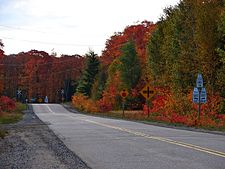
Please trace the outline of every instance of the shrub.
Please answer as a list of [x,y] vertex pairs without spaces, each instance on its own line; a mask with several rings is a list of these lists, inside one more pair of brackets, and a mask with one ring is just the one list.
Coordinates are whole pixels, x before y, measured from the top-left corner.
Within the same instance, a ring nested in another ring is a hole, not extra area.
[[[192,102],[192,91],[190,91],[188,95],[180,94],[178,96],[174,94],[168,89],[162,88],[157,88],[158,93],[155,97],[151,102],[151,106],[149,111],[150,115],[149,119],[159,121],[163,121],[169,123],[178,123],[183,124],[187,126],[198,126],[206,128],[225,128],[225,114],[220,114],[221,108],[222,103],[223,105],[223,98],[218,95],[208,95],[208,99],[206,104],[201,104],[201,109],[200,120],[197,119],[198,105],[193,103]],[[146,104],[143,108],[144,114],[147,114],[148,109]]]
[[95,101],[92,100],[80,93],[78,93],[72,97],[72,103],[74,107],[81,111],[90,112],[99,112],[98,106],[96,105]]
[[6,96],[1,96],[0,99],[0,113],[1,111],[5,112],[3,111],[8,112],[12,112],[14,109],[15,111],[16,105],[15,101]]
[[107,112],[113,110],[113,106],[115,105],[116,101],[116,87],[114,85],[110,85],[112,86],[109,86],[108,90],[103,91],[103,93],[102,97],[98,102],[97,100],[97,104],[99,105],[99,111],[102,112]]

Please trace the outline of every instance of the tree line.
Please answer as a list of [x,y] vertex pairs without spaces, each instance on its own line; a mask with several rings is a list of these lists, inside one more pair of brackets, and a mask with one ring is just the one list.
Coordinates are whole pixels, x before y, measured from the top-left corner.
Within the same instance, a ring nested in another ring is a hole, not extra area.
[[[71,93],[74,93],[73,100],[74,105],[86,111],[98,111],[102,112],[121,109],[121,100],[120,91],[125,89],[130,93],[125,100],[126,109],[146,109],[145,99],[140,94],[141,89],[147,84],[152,86],[158,93],[151,102],[152,106],[151,111],[155,118],[166,120],[176,119],[181,121],[185,118],[193,119],[196,109],[191,100],[192,92],[196,82],[197,73],[203,73],[204,85],[207,89],[208,101],[204,109],[204,113],[213,115],[214,118],[216,113],[223,114],[225,109],[225,45],[225,23],[224,0],[182,0],[178,5],[164,9],[164,13],[157,23],[146,21],[140,22],[134,25],[127,26],[123,31],[114,33],[110,38],[106,40],[105,47],[102,52],[101,56],[97,56],[94,51],[90,51],[83,57],[77,56],[64,56],[57,58],[44,52],[32,50],[26,53],[23,52],[13,56],[5,56],[1,42],[0,62],[1,80],[0,93],[7,92],[7,94],[12,96],[15,92],[16,86],[21,86],[22,89],[27,92],[29,97],[39,93],[49,96],[51,101],[56,101],[58,97],[56,91],[62,88],[66,90],[66,86],[70,86]],[[13,64],[22,66],[13,67]]]
[[[125,100],[126,109],[140,109],[146,111],[146,106],[144,98],[140,94],[141,89],[147,84],[152,86],[157,92],[156,96],[151,100],[150,119],[162,121],[180,123],[184,123],[187,125],[192,125],[196,124],[196,117],[197,109],[196,105],[192,103],[192,95],[193,89],[196,84],[197,73],[202,73],[208,96],[208,100],[206,104],[202,105],[202,120],[198,125],[224,126],[225,117],[220,114],[225,114],[225,23],[224,0],[182,0],[178,5],[167,7],[162,16],[156,24],[146,21],[126,27],[123,32],[118,32],[113,35],[106,41],[106,45],[100,57],[96,57],[95,69],[99,68],[95,73],[91,75],[94,80],[86,89],[88,92],[77,90],[73,98],[73,104],[80,109],[89,112],[105,112],[115,110],[120,110],[122,107],[122,98],[119,93],[124,89],[130,93]],[[87,63],[85,73],[86,78],[91,70]],[[80,80],[84,82],[82,78]]]
[[[81,73],[83,66],[84,58],[79,55],[71,55],[73,56],[63,55],[59,58],[54,55],[54,53],[51,55],[43,51],[32,50],[27,52],[21,52],[17,54],[8,55],[4,55],[3,49],[1,47],[0,60],[0,95],[5,95],[23,102],[27,99],[34,99],[42,101],[45,96],[48,97],[50,102],[60,102],[63,100],[69,100],[75,91],[76,81]],[[3,47],[3,42],[1,46]]]

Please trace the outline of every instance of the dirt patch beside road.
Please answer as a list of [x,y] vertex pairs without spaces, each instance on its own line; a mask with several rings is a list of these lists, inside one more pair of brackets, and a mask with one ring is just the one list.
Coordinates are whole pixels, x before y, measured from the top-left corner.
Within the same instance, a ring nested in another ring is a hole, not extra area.
[[10,133],[3,139],[0,138],[0,169],[90,169],[80,158],[66,147],[63,143],[43,122],[39,120],[37,116],[30,111],[25,111],[24,115],[23,120],[15,124],[7,125],[2,126]]

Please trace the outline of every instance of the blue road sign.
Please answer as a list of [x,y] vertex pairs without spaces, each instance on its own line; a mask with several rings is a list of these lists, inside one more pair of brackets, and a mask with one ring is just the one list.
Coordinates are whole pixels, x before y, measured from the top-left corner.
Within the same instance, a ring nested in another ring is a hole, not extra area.
[[192,99],[194,103],[198,103],[199,101],[199,92],[198,88],[195,87],[193,91],[193,94]]
[[197,88],[199,88],[203,87],[203,79],[201,74],[199,73],[197,78],[196,83]]
[[205,88],[202,88],[200,95],[200,99],[201,103],[206,103],[207,99],[207,95],[206,90]]

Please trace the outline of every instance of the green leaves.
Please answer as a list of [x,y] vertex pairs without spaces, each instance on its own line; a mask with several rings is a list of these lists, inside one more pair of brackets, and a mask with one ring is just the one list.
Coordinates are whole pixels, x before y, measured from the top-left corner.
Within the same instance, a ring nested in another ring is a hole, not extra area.
[[95,77],[98,72],[99,68],[99,61],[96,54],[92,51],[88,51],[90,52],[86,54],[86,67],[82,75],[78,85],[77,88],[76,92],[78,93],[82,93],[86,96],[90,96],[91,94],[91,90]]
[[120,89],[124,89],[125,88],[129,90],[130,90],[136,86],[140,78],[141,74],[141,67],[139,59],[136,52],[134,43],[132,42],[128,42],[124,44],[121,49],[121,56],[114,60],[110,66],[108,71],[109,73],[109,77],[108,82],[112,82],[111,81],[114,77],[115,74],[119,74],[121,80]]
[[200,71],[204,74],[208,87],[214,90],[221,91],[222,83],[216,82],[216,79],[225,78],[221,76],[222,69],[225,69],[222,65],[224,61],[224,36],[225,24],[223,19],[221,26],[217,29],[220,23],[220,19],[221,12],[224,12],[224,7],[220,0],[208,1],[204,3],[193,0],[182,0],[180,4],[174,7],[170,7],[164,10],[164,16],[158,24],[157,29],[153,34],[149,41],[148,48],[148,53],[149,57],[148,61],[155,84],[166,86],[171,86],[174,91],[181,91],[187,93],[193,86],[195,78],[195,74]]
[[136,86],[141,75],[141,70],[140,63],[138,58],[137,53],[135,49],[135,46],[133,42],[128,42],[121,48],[122,54],[122,55],[119,59],[120,63],[119,65],[119,69],[121,73],[121,77],[122,83],[126,89],[131,89]]

